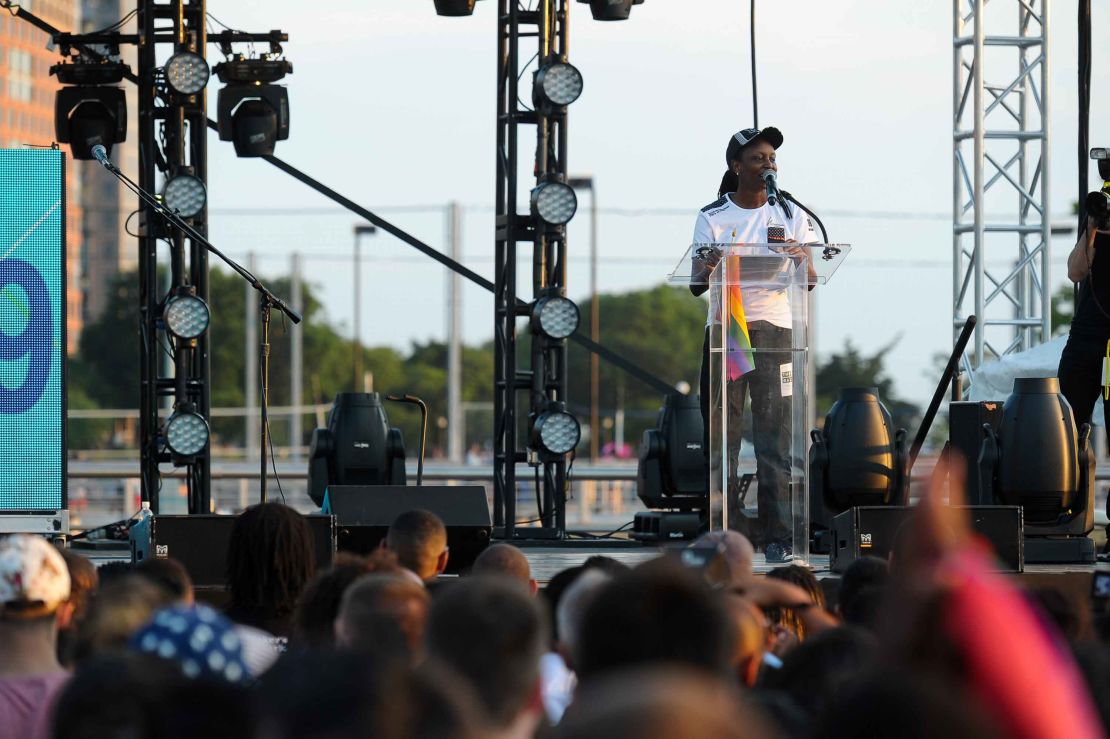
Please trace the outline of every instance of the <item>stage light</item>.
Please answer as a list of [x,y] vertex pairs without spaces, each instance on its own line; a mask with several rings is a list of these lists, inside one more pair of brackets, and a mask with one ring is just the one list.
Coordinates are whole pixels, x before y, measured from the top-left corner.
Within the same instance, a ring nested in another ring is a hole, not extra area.
[[73,159],[90,160],[94,158],[91,153],[92,146],[102,144],[110,157],[113,145],[126,140],[127,118],[125,91],[121,88],[100,86],[70,86],[57,90],[55,101],[55,136],[60,143],[69,143]]
[[312,432],[309,457],[308,494],[317,505],[323,506],[325,493],[329,485],[406,485],[406,479],[404,443],[399,429],[390,427],[379,393],[338,393],[328,419],[327,428],[317,428]]
[[581,94],[583,87],[583,80],[580,72],[573,65],[563,62],[555,62],[542,68],[535,73],[533,93],[537,104],[544,102],[556,106],[568,106],[577,100]]
[[879,400],[877,388],[844,388],[839,390],[837,399],[827,414],[823,428],[811,432],[810,464],[811,496],[822,497],[828,509],[837,514],[857,506],[905,505],[908,493],[907,454],[905,447],[906,430],[894,430],[891,415]]
[[199,454],[207,447],[209,440],[209,426],[203,417],[192,410],[191,404],[182,403],[167,421],[165,427],[165,437],[166,445],[173,454],[183,457],[193,457]]
[[565,404],[558,402],[554,402],[549,405],[547,410],[537,416],[533,425],[531,437],[533,447],[553,456],[563,456],[573,451],[577,446],[581,437],[580,425],[576,418],[565,410]]
[[531,313],[531,325],[533,330],[555,340],[562,340],[568,338],[577,330],[580,320],[580,313],[576,304],[568,298],[558,294],[552,294],[536,300]]
[[171,211],[175,211],[180,216],[184,218],[191,218],[198,214],[204,207],[206,202],[206,188],[204,182],[199,178],[190,174],[182,173],[168,179],[165,184],[162,195],[165,206]]
[[578,2],[589,4],[593,18],[600,21],[616,21],[628,19],[632,5],[641,4],[644,0],[578,0]]
[[166,63],[164,69],[167,85],[177,93],[185,95],[195,95],[205,88],[210,78],[210,72],[206,60],[201,56],[193,52],[178,52],[170,57]]
[[666,395],[655,427],[644,431],[638,455],[639,459],[637,494],[648,508],[689,510],[705,508],[707,500],[707,478],[706,455],[703,449],[704,425],[697,395],[672,393]]
[[437,15],[449,17],[459,17],[472,15],[475,4],[475,0],[434,0],[434,3]]
[[573,189],[568,185],[555,179],[551,179],[538,185],[531,193],[531,203],[532,211],[548,224],[555,225],[564,225],[574,217],[577,207],[577,197]]
[[285,86],[270,84],[292,72],[292,63],[282,59],[247,59],[237,57],[216,65],[215,71],[225,86],[218,92],[217,107],[217,121],[220,140],[233,142],[237,157],[255,157],[272,155],[276,141],[288,139],[290,114],[289,113],[288,92]]
[[206,302],[195,294],[195,288],[187,285],[176,289],[173,295],[167,300],[163,312],[163,319],[169,332],[174,336],[183,340],[192,340],[197,338],[205,332],[209,326],[210,320],[210,312]]
[[[1003,404],[1002,419],[997,428],[985,423],[978,462],[981,489],[985,502],[1022,507],[1027,561],[1042,561],[1029,549],[1035,538],[1037,548],[1059,547],[1066,550],[1081,545],[1093,560],[1093,550],[1087,537],[1094,524],[1093,514],[1095,477],[1094,458],[1090,443],[1090,427],[1087,423],[1077,429],[1072,409],[1060,391],[1058,378],[1015,378],[1012,393]],[[1061,558],[1052,561],[1073,561]]]

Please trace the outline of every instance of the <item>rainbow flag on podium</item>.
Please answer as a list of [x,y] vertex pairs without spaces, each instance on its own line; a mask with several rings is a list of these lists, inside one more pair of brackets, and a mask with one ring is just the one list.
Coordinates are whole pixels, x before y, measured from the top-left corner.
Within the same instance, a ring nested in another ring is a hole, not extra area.
[[726,373],[729,381],[733,381],[756,369],[754,353],[744,309],[740,283],[741,275],[741,256],[729,256],[725,258],[726,282],[724,289],[728,291],[728,314],[722,320],[726,344]]

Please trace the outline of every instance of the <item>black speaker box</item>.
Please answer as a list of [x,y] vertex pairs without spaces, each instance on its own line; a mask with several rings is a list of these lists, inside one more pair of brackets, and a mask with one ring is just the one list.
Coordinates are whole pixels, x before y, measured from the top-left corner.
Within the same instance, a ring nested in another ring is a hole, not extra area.
[[436,514],[446,525],[449,551],[447,573],[457,574],[468,569],[481,551],[488,547],[493,528],[484,486],[340,486],[328,486],[328,510],[337,518],[338,550],[365,554],[380,545],[394,519],[402,513],[415,509],[424,509]]
[[[913,507],[888,506],[884,507],[856,507],[835,516],[831,526],[832,542],[830,567],[833,572],[843,573],[853,561],[867,555],[887,559],[903,526],[912,517]],[[1017,506],[968,506],[974,530],[989,542],[995,554],[1001,571],[1022,572],[1024,568],[1024,542],[1022,508]]]
[[[152,558],[174,558],[183,564],[197,588],[225,587],[226,583],[226,557],[235,516],[202,514],[204,515],[155,515],[144,521],[139,521],[131,527],[130,538],[132,561],[139,562]],[[314,514],[306,516],[314,538],[316,567],[320,569],[330,566],[336,550],[336,532],[334,516]]]
[[966,499],[970,505],[992,505],[994,501],[988,500],[986,492],[981,490],[978,461],[984,437],[983,426],[990,425],[997,431],[1001,425],[1003,413],[1003,401],[976,402],[954,401],[949,405],[949,436],[952,449],[959,451],[965,468]]

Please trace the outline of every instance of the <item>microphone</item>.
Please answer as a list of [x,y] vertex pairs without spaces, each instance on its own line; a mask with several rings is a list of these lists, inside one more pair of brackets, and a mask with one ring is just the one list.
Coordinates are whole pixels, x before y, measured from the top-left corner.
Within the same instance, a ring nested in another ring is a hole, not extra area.
[[94,158],[106,168],[110,169],[110,163],[107,156],[106,148],[101,144],[96,144],[91,149],[91,153]]
[[777,186],[777,179],[775,171],[770,169],[766,169],[760,174],[766,186],[768,203],[772,206],[776,205],[781,196],[780,192]]

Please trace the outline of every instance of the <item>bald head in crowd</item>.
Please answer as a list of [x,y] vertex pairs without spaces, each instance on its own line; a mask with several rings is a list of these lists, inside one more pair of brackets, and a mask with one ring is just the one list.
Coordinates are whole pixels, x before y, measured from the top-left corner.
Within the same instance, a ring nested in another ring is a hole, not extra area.
[[398,661],[412,663],[419,657],[423,639],[429,599],[427,590],[398,572],[362,575],[344,591],[335,625],[336,644],[341,648],[377,654],[385,658],[397,657]]
[[509,577],[520,582],[526,586],[533,595],[538,591],[538,584],[531,576],[529,561],[518,548],[509,544],[499,543],[487,548],[477,557],[472,567],[471,574],[477,576]]
[[401,514],[392,523],[387,533],[386,542],[387,548],[395,553],[400,564],[413,572],[422,580],[426,582],[434,579],[445,571],[448,560],[447,535],[445,525],[439,517],[427,510],[415,509]]

